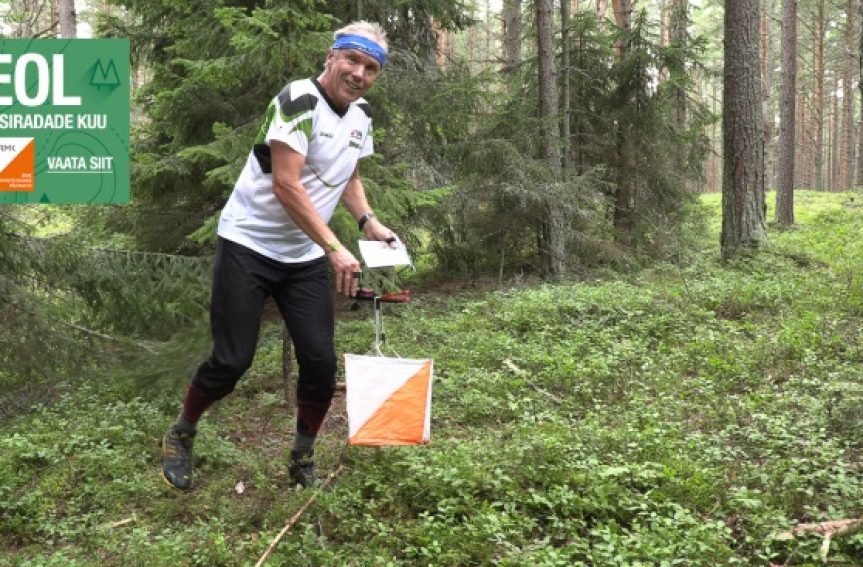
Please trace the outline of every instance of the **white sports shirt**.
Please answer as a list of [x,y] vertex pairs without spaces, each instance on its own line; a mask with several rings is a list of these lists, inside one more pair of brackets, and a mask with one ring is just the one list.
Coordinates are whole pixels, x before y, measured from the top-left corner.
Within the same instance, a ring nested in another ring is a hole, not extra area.
[[325,252],[294,224],[273,192],[270,141],[275,140],[285,143],[307,158],[299,179],[323,222],[329,221],[356,166],[359,159],[373,153],[371,110],[367,102],[361,98],[351,104],[342,116],[336,112],[320,84],[314,78],[290,82],[270,103],[258,136],[219,220],[218,235],[245,246],[270,258],[287,263],[303,262],[323,256]]

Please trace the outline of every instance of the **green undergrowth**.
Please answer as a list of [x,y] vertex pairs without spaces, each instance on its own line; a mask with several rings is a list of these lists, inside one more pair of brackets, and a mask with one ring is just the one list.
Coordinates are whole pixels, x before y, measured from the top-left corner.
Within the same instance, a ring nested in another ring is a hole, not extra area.
[[[718,261],[718,218],[697,261],[689,266],[664,265],[613,279],[520,287],[468,294],[420,293],[411,305],[385,307],[388,342],[404,357],[432,357],[435,362],[431,445],[411,448],[346,447],[344,415],[335,407],[317,455],[323,472],[345,469],[276,547],[268,565],[721,565],[819,565],[820,536],[785,541],[775,536],[799,523],[863,517],[863,275],[863,212],[847,194],[797,193],[798,226],[770,231],[770,243],[759,253],[724,265]],[[57,402],[0,425],[0,565],[252,565],[310,495],[288,487],[285,460],[293,422],[282,395],[280,330],[273,323],[265,327],[255,364],[236,392],[206,416],[196,447],[195,491],[175,493],[159,478],[158,440],[175,414],[186,376],[143,395],[124,380],[96,376]],[[370,313],[362,312],[338,324],[339,348],[344,352],[367,353],[374,338]],[[863,565],[863,534],[836,538],[829,551],[830,564]],[[719,195],[710,195],[704,205],[719,215]]]

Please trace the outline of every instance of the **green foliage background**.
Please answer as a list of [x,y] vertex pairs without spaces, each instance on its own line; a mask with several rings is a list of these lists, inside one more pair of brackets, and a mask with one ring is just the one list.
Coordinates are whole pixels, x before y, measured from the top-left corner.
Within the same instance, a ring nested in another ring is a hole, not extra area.
[[[572,58],[578,71],[572,74],[573,166],[562,178],[539,161],[536,132],[548,126],[538,122],[535,59],[529,48],[515,80],[522,88],[512,99],[502,93],[503,79],[494,68],[476,73],[464,55],[455,52],[442,68],[436,61],[435,29],[456,32],[473,23],[473,10],[466,2],[383,1],[362,2],[362,16],[382,23],[388,30],[391,56],[385,74],[368,96],[375,110],[376,148],[387,167],[362,167],[372,204],[416,249],[451,273],[541,271],[543,209],[565,207],[572,222],[567,231],[570,271],[611,261],[622,266],[644,257],[666,256],[678,246],[690,219],[686,184],[698,178],[706,146],[697,134],[712,117],[692,97],[686,132],[671,125],[667,89],[694,87],[682,73],[658,90],[649,76],[658,68],[696,68],[704,47],[696,40],[684,47],[661,47],[643,15],[625,40],[630,46],[625,59],[616,59],[611,48],[620,35],[590,14],[579,13],[572,20]],[[228,0],[200,0],[194,3],[115,1],[128,9],[127,17],[102,18],[99,33],[132,37],[137,62],[149,77],[136,95],[141,116],[135,133],[133,183],[136,189],[133,207],[106,213],[108,230],[129,234],[138,249],[175,253],[205,253],[214,236],[216,218],[245,160],[269,98],[289,79],[317,75],[332,30],[358,16],[354,2],[244,2]],[[630,248],[616,246],[609,227],[613,181],[623,175],[638,179],[639,213]],[[614,132],[625,125],[633,133],[636,161],[618,155]],[[339,236],[351,242],[356,234],[344,212],[333,222]]]

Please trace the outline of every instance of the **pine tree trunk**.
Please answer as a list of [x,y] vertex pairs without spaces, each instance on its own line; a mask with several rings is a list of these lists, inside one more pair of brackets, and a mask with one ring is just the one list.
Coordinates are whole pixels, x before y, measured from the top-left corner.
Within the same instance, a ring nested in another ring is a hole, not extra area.
[[[659,32],[660,44],[663,47],[668,47],[670,44],[670,14],[673,9],[674,0],[659,0],[658,4],[659,16],[660,34]],[[663,84],[669,79],[669,70],[665,67],[661,67],[659,75],[659,83]]]
[[[541,122],[540,143],[542,156],[553,171],[560,172],[559,129],[557,125],[559,118],[554,43],[554,23],[553,0],[535,0],[538,54],[540,118]],[[553,277],[562,275],[565,271],[565,223],[563,209],[551,199],[545,199],[542,252],[546,274]]]
[[[633,162],[632,136],[627,125],[618,127],[617,137],[618,167],[616,180],[617,184],[613,220],[615,231],[615,241],[631,246],[634,229],[634,206],[636,190],[634,177],[631,173],[630,167]],[[632,0],[613,0],[614,15],[617,26],[623,33],[615,46],[615,52],[620,59],[624,58],[628,49],[627,40],[631,27]]]
[[842,151],[843,159],[841,164],[842,172],[840,176],[841,180],[840,190],[844,191],[852,188],[855,169],[854,118],[854,110],[855,94],[853,88],[853,74],[855,53],[854,44],[855,31],[854,22],[855,11],[854,0],[847,0],[847,14],[845,38],[845,62],[843,86],[843,116],[842,120],[844,133],[842,144]]
[[[536,0],[536,15],[539,77],[540,119],[546,122],[553,123],[557,121],[559,108],[557,89],[554,44],[554,16],[552,10],[553,0]],[[559,169],[560,162],[558,128],[542,128],[541,147],[542,157],[546,159],[551,166]]]
[[522,27],[521,0],[504,0],[503,7],[503,71],[507,78],[507,90],[510,97],[518,96],[521,87],[517,80],[518,74],[518,68],[521,62],[522,54]]
[[797,0],[783,0],[782,9],[781,58],[782,79],[780,109],[780,130],[778,184],[776,196],[775,221],[782,226],[791,226],[794,222],[793,200],[795,165],[795,145],[796,81],[797,49],[796,43],[797,9]]
[[615,52],[621,59],[626,49],[626,36],[631,29],[631,17],[634,1],[632,0],[612,0],[615,21],[618,28],[625,32],[616,43],[615,48]]
[[570,26],[571,22],[570,11],[570,4],[569,0],[562,0],[561,5],[561,46],[562,50],[561,63],[562,68],[561,87],[561,97],[562,101],[561,108],[561,144],[562,166],[565,176],[570,168],[570,138],[571,134],[570,121],[570,106],[571,102],[570,85],[571,70],[570,65]]
[[773,82],[775,63],[774,42],[772,30],[773,15],[775,11],[776,0],[764,0],[763,9],[760,20],[759,32],[761,37],[761,69],[762,91],[762,104],[764,131],[765,155],[765,183],[769,186],[777,182],[776,171],[775,114],[772,103]]
[[446,68],[451,56],[451,40],[449,31],[442,27],[435,21],[433,25],[436,41],[436,64],[438,69],[444,69]]
[[[59,5],[59,0],[50,0],[50,22],[58,22],[58,34],[62,34],[59,26],[60,22]],[[58,35],[58,37],[62,37],[62,35]]]
[[[687,42],[688,12],[689,7],[688,0],[671,0],[669,6],[669,44],[677,49],[685,49]],[[681,82],[674,87],[672,97],[672,113],[675,124],[679,131],[685,130],[687,113],[686,102],[686,93],[681,81],[686,77],[680,77]],[[681,69],[680,73],[685,73],[685,69]]]
[[[668,7],[669,42],[672,47],[678,50],[685,50],[687,43],[688,8],[688,0],[670,0]],[[671,107],[673,123],[677,133],[682,135],[686,130],[687,115],[686,92],[684,85],[686,84],[686,69],[682,66],[674,69],[670,76],[674,79],[671,90]],[[678,171],[687,171],[687,148],[680,144],[676,152],[675,158]]]
[[59,0],[59,11],[60,37],[65,38],[76,38],[77,34],[77,23],[74,0]]
[[673,15],[672,15],[677,3],[675,0],[659,0],[660,20],[660,44],[663,46],[667,46],[671,45],[673,32],[672,29],[673,25],[672,21]]
[[491,13],[490,0],[486,0],[485,7],[485,52],[483,55],[483,61],[486,62],[492,59],[491,43],[492,27],[492,17]]
[[[579,111],[578,105],[575,106],[576,111],[572,114],[571,139],[571,148],[572,160],[576,173],[580,174],[584,172],[586,165],[585,153],[584,149],[587,144],[585,142],[585,133],[586,127],[583,113]],[[574,50],[575,60],[571,63],[575,68],[579,68],[583,63],[583,59],[585,51],[585,39],[583,26],[578,26],[578,35],[575,39],[576,46]],[[585,83],[584,79],[578,75],[574,75],[575,91],[573,95],[575,101],[584,100]]]
[[723,217],[721,245],[723,259],[732,258],[742,250],[760,246],[766,239],[764,187],[764,155],[762,99],[759,68],[759,32],[760,0],[727,0],[725,7],[724,44],[725,42],[723,81],[724,86],[722,119],[723,125]]
[[796,140],[794,152],[794,179],[792,187],[808,187],[807,176],[807,166],[809,157],[807,145],[806,128],[806,100],[803,93],[806,86],[802,81],[798,79],[796,88],[801,92],[801,96],[795,96],[796,102],[796,121],[795,119]]
[[[712,146],[715,150],[711,156],[711,165],[710,188],[711,192],[716,192],[721,191],[720,168],[720,159],[722,159],[722,143],[718,129],[717,121],[714,121],[711,127],[711,140]],[[711,111],[713,115],[718,115],[717,100],[718,102],[717,81],[712,81],[713,87],[711,101]]]
[[[569,124],[569,139],[567,145],[569,148],[570,162],[570,166],[574,168],[577,174],[582,172],[581,131],[577,117],[573,122],[572,104],[572,100],[566,101],[567,115],[567,121]],[[581,0],[572,0],[572,13],[577,14],[581,12]],[[574,52],[580,53],[583,45],[583,36],[578,36],[578,46]],[[570,68],[568,73],[571,83],[573,75]],[[575,92],[576,100],[581,100],[577,92]],[[570,66],[578,64],[570,60]],[[570,17],[569,23],[572,24],[572,18]],[[572,99],[572,93],[570,93],[570,99]]]
[[817,0],[816,8],[817,14],[815,46],[815,79],[816,83],[815,96],[815,102],[813,112],[813,120],[815,124],[814,164],[815,190],[825,190],[824,152],[825,148],[824,137],[825,107],[825,35],[826,31],[825,18],[825,0]]
[[835,87],[833,91],[832,102],[831,130],[829,143],[830,153],[830,191],[837,191],[840,185],[839,178],[840,169],[839,166],[840,161],[839,156],[839,152],[841,144],[840,140],[839,109],[839,98],[838,93],[841,83],[841,79],[837,76],[835,82]]
[[472,26],[467,29],[467,68],[469,75],[473,75],[474,61],[475,60],[474,53],[475,40],[476,30],[476,26]]
[[857,170],[855,187],[858,191],[863,189],[863,0],[860,0],[858,6],[858,19],[860,28],[858,50],[859,73],[858,76],[859,82],[858,84],[861,96],[860,125],[858,132],[858,143]]
[[31,20],[32,8],[33,0],[23,0],[21,7],[21,18],[13,30],[12,37],[23,38],[32,37],[33,32],[33,28]]
[[608,5],[608,0],[597,0],[597,4],[596,13],[599,19],[603,19],[606,17]]

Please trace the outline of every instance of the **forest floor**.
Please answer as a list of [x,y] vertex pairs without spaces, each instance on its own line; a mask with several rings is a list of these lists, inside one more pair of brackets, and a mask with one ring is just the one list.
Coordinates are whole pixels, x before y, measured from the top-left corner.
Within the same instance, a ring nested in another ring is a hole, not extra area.
[[[776,536],[800,523],[863,517],[863,213],[852,194],[796,193],[798,225],[789,231],[771,227],[769,244],[758,254],[725,265],[719,261],[720,195],[703,197],[712,221],[695,260],[687,265],[659,264],[637,273],[586,281],[417,294],[416,302],[386,309],[388,339],[402,356],[435,360],[431,444],[421,447],[375,448],[346,446],[346,420],[341,400],[328,419],[316,457],[324,475],[345,467],[276,547],[267,565],[561,565],[820,565],[821,536],[784,539]],[[286,461],[294,421],[285,399],[281,367],[281,332],[277,321],[265,324],[256,361],[236,391],[204,417],[196,446],[195,489],[185,494],[171,489],[159,475],[159,439],[176,414],[187,376],[179,372],[148,387],[119,376],[83,376],[59,399],[0,422],[0,565],[207,565],[254,565],[278,532],[311,495],[289,486]],[[366,307],[339,321],[337,332],[340,352],[368,353],[373,337],[371,314]],[[863,565],[863,533],[835,538],[827,553],[832,565]],[[183,352],[192,361],[202,353]]]

